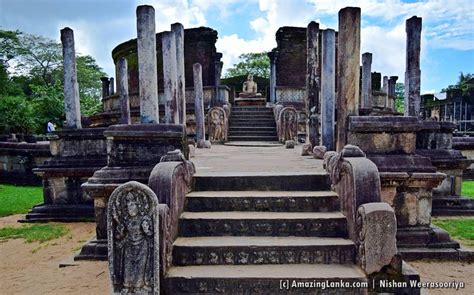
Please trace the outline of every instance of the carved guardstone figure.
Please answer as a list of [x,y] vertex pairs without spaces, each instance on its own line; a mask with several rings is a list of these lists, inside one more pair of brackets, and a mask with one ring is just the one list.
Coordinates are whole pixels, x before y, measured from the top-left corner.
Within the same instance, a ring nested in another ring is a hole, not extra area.
[[118,187],[112,194],[109,200],[108,211],[109,266],[114,294],[159,294],[158,272],[158,256],[155,249],[158,245],[158,230],[157,197],[149,188],[142,184],[132,181]]

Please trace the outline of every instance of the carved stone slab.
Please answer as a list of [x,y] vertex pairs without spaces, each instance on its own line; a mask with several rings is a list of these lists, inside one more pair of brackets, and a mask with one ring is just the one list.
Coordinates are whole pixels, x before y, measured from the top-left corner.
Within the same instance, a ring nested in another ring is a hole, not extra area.
[[145,185],[134,181],[130,181],[116,188],[109,198],[107,214],[108,246],[108,252],[109,270],[111,282],[111,289],[113,294],[159,294],[159,217],[157,209],[158,203],[155,193]]

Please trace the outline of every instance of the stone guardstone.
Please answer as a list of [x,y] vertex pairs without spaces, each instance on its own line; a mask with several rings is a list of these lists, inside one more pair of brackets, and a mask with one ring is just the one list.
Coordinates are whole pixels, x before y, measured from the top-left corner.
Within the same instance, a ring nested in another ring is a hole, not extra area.
[[396,238],[397,228],[397,224],[394,210],[387,203],[381,202],[363,204],[359,207],[357,215],[357,224],[360,231],[358,244],[359,248],[359,254],[361,265],[366,273],[370,274],[381,271],[383,267],[390,264],[393,258],[397,253]]
[[313,154],[315,159],[324,159],[324,156],[327,151],[327,148],[324,146],[315,146],[313,149]]
[[288,149],[293,149],[295,146],[295,141],[293,140],[289,140],[285,141],[285,147]]
[[130,181],[116,188],[111,195],[108,204],[107,210],[108,256],[112,294],[159,294],[159,227],[158,200],[156,194],[147,186],[138,182]]

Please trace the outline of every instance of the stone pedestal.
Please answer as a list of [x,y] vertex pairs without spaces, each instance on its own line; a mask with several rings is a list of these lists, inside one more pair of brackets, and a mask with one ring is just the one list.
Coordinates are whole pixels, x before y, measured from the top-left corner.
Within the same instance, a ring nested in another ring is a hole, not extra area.
[[407,255],[408,259],[430,257],[431,248],[439,248],[440,257],[460,247],[458,243],[451,240],[448,233],[436,227],[431,224],[432,193],[434,188],[438,186],[445,179],[446,175],[438,172],[431,162],[429,157],[415,154],[416,148],[417,132],[423,128],[416,117],[388,117],[366,116],[364,117],[349,117],[348,143],[359,146],[376,165],[380,173],[382,192],[382,199],[394,208],[397,219],[397,244],[401,253]]
[[432,163],[438,171],[446,174],[447,176],[440,185],[433,189],[433,215],[474,215],[474,200],[467,198],[461,198],[462,175],[464,171],[473,161],[463,156],[460,151],[452,149],[452,136],[453,132],[456,128],[456,124],[450,122],[422,121],[422,128],[417,135],[417,154],[430,158]]
[[132,180],[146,184],[153,168],[167,152],[179,149],[187,156],[187,148],[185,130],[183,125],[141,124],[139,125],[113,125],[103,133],[107,139],[107,166],[95,172],[93,176],[84,184],[83,188],[94,201],[96,225],[96,238],[87,243],[75,259],[80,260],[88,259],[93,260],[107,260],[107,230],[106,211],[109,196],[118,186]]
[[43,189],[44,203],[36,206],[26,215],[25,221],[29,222],[40,221],[77,221],[94,218],[94,212],[93,201],[84,191],[81,186],[93,173],[106,165],[106,140],[103,134],[106,128],[95,128],[91,129],[73,129],[54,132],[50,139],[50,148],[53,158],[47,161],[42,165],[35,169],[34,172],[42,177],[43,181]]

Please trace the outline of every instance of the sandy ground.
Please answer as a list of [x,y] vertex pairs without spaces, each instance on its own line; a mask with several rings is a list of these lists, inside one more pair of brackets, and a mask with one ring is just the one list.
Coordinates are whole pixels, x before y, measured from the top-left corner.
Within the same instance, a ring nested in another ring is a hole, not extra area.
[[[95,227],[93,223],[66,223],[65,225],[70,231],[65,237],[43,243],[27,243],[22,239],[0,240],[0,294],[109,294],[107,262],[94,262],[80,261],[78,265],[60,268],[59,264],[71,257],[85,242],[93,236]],[[457,280],[466,283],[465,288],[457,291],[452,289],[435,289],[423,290],[422,294],[430,294],[434,295],[443,294],[473,294],[474,286],[474,264],[451,262],[436,262],[422,261],[424,262],[409,262],[420,274],[423,281],[440,282]],[[22,215],[0,218],[0,227],[9,226],[21,226],[17,221]]]
[[[89,239],[94,235],[95,223],[65,223],[70,232],[63,237],[43,243],[27,243],[22,239],[0,240],[0,294],[109,294],[107,262],[80,262],[78,266],[58,267],[61,262],[69,258]],[[0,218],[0,227],[9,226],[21,226],[17,221],[22,215]]]

